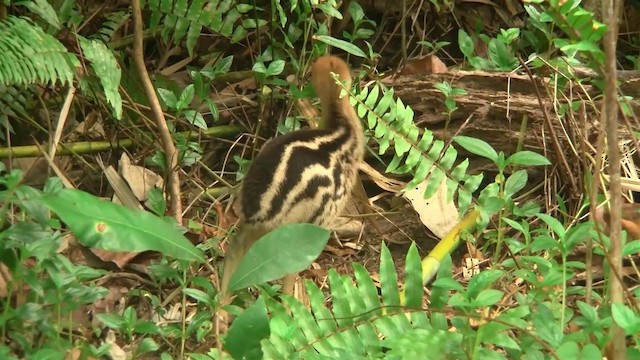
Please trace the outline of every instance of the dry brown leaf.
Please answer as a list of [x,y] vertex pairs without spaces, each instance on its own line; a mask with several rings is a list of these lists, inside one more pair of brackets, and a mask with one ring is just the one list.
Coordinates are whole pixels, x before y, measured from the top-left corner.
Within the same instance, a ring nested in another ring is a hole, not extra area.
[[107,138],[106,132],[104,128],[102,118],[100,113],[96,111],[93,111],[85,117],[85,120],[78,124],[74,130],[74,133],[80,135],[84,138],[100,140]]
[[89,250],[101,260],[105,262],[111,262],[115,264],[119,269],[123,269],[132,259],[136,257],[140,253],[126,252],[116,252],[100,249],[92,248]]
[[11,281],[12,280],[12,276],[11,272],[7,266],[3,263],[0,263],[0,298],[5,298],[8,294],[9,293],[8,289],[8,285]]
[[123,153],[119,162],[119,172],[129,185],[133,193],[140,202],[146,201],[152,188],[156,187],[162,189],[163,187],[163,178],[149,169],[132,164],[131,160],[126,153]]
[[421,74],[447,73],[448,69],[446,65],[435,55],[429,55],[422,58],[414,59],[410,60],[402,69],[399,73],[399,75],[406,76],[411,76]]
[[[21,169],[24,175],[23,182],[24,184],[34,186],[39,186],[44,184],[51,174],[49,171],[49,164],[45,157],[26,157],[24,158],[15,158],[11,159],[11,163],[9,163],[9,159],[4,159],[2,160],[6,167],[12,169]],[[64,157],[56,157],[53,162],[61,172],[66,172],[70,167],[70,157],[62,156]]]

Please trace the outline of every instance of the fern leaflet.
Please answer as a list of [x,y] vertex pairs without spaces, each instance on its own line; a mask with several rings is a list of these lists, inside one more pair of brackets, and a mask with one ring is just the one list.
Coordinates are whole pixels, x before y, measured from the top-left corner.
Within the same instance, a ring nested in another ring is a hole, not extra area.
[[413,122],[414,112],[409,106],[405,106],[400,98],[394,101],[394,94],[393,89],[386,89],[382,84],[375,84],[371,87],[363,88],[359,93],[349,99],[355,107],[359,116],[364,119],[379,144],[379,153],[383,155],[390,147],[393,142],[394,157],[385,170],[390,173],[404,174],[413,172],[413,179],[406,185],[405,190],[413,188],[429,177],[424,195],[425,199],[433,196],[442,182],[446,179],[447,191],[447,198],[451,200],[457,192],[458,208],[463,215],[471,204],[472,194],[479,186],[482,180],[482,174],[474,175],[467,175],[468,159],[464,160],[454,167],[457,157],[457,151],[451,145],[445,149],[445,143],[441,140],[435,140],[432,132],[425,128],[420,136],[421,130]]

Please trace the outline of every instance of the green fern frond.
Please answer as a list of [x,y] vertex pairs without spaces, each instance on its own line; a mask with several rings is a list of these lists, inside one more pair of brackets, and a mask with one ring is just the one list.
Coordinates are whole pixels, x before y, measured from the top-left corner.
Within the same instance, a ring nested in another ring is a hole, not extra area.
[[10,16],[0,23],[0,84],[9,85],[15,84],[22,85],[41,83],[55,83],[59,80],[62,84],[71,83],[75,74],[75,67],[79,62],[60,42],[27,19],[14,16]]
[[97,33],[94,37],[98,38],[104,42],[107,43],[113,40],[114,35],[116,31],[126,24],[129,19],[131,15],[129,11],[119,11],[111,14],[106,18],[101,29]]
[[379,153],[383,155],[393,144],[394,156],[385,171],[400,174],[413,173],[413,179],[406,185],[405,190],[412,189],[429,177],[429,181],[425,190],[424,197],[429,198],[435,194],[442,181],[446,181],[448,201],[452,199],[457,192],[457,201],[460,213],[464,214],[470,205],[472,198],[472,193],[477,190],[482,180],[482,174],[472,176],[467,174],[468,160],[466,159],[454,167],[457,157],[457,151],[449,145],[445,150],[445,143],[441,140],[434,139],[433,133],[428,129],[421,130],[413,122],[414,112],[399,99],[394,100],[394,94],[393,89],[386,89],[383,85],[375,83],[372,87],[363,88],[357,95],[350,97],[351,104],[355,106],[359,116],[364,119],[379,144]]
[[18,116],[23,116],[28,117],[27,104],[28,101],[24,94],[25,91],[15,86],[6,86],[0,83],[0,108],[3,108],[2,113],[13,117]]
[[256,27],[267,22],[260,21],[257,25],[254,20],[248,19],[239,24],[240,17],[254,7],[250,5],[242,4],[236,4],[234,0],[196,0],[192,1],[182,0],[173,1],[169,0],[149,0],[149,7],[152,11],[150,22],[150,28],[157,28],[162,22],[162,29],[161,34],[164,41],[168,43],[170,35],[172,44],[178,44],[186,37],[187,49],[191,55],[203,28],[206,27],[219,34],[231,38],[232,42],[242,39],[246,32],[246,28]]
[[121,119],[122,115],[122,99],[119,93],[119,89],[121,77],[121,70],[116,59],[110,49],[100,40],[90,40],[80,37],[79,42],[86,59],[90,61],[91,67],[100,81],[105,93],[105,97],[114,110],[114,115],[117,119]]
[[394,263],[390,251],[383,245],[381,256],[380,278],[382,293],[381,298],[371,276],[364,267],[358,264],[353,264],[356,283],[348,276],[339,275],[333,268],[328,272],[332,303],[331,309],[326,304],[324,294],[316,285],[309,281],[305,284],[309,296],[310,310],[292,297],[283,297],[284,305],[272,300],[267,304],[272,314],[270,338],[262,341],[264,359],[300,358],[305,359],[333,359],[337,358],[360,359],[370,359],[383,358],[389,347],[386,342],[393,346],[408,334],[420,330],[416,335],[429,334],[433,329],[425,312],[420,310],[422,303],[422,288],[420,258],[414,243],[410,248],[406,264],[406,304],[413,304],[412,308],[401,306],[400,297]]

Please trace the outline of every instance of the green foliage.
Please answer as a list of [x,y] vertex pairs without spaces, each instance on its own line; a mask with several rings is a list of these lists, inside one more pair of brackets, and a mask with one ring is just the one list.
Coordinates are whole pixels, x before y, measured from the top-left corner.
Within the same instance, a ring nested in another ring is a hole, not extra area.
[[[74,264],[65,256],[58,253],[62,240],[62,220],[82,244],[115,251],[158,250],[171,257],[191,261],[202,261],[202,253],[185,238],[170,219],[162,219],[145,212],[132,210],[99,199],[81,191],[62,189],[59,181],[49,180],[42,192],[21,184],[22,174],[18,169],[0,176],[0,184],[6,189],[0,192],[0,261],[11,274],[6,288],[11,292],[0,300],[3,315],[0,321],[0,330],[6,342],[0,348],[1,354],[25,354],[27,358],[38,358],[45,353],[59,358],[75,345],[74,338],[63,336],[60,329],[73,329],[78,325],[70,322],[71,314],[104,298],[108,293],[107,289],[96,286],[95,280],[104,276],[105,271]],[[129,339],[133,339],[140,335],[146,336],[135,348],[135,356],[158,350],[158,345],[149,335],[175,337],[174,327],[160,327],[151,321],[139,319],[134,309],[129,307],[122,313],[111,313],[97,315],[103,324]],[[173,280],[184,285],[183,275],[167,264],[165,259],[165,263],[152,266],[152,275],[164,270],[164,279]],[[193,332],[201,337],[207,333],[202,327],[211,314],[207,312],[194,317],[186,333],[189,337]],[[99,348],[88,345],[82,345],[85,354],[99,357],[108,351],[108,344]],[[194,279],[194,284],[209,291],[214,291],[210,282],[204,277],[204,282]],[[14,292],[27,296],[19,306],[12,305]],[[145,293],[145,297],[160,308],[160,301],[154,296]],[[20,220],[8,224],[9,218],[15,218]],[[10,217],[9,210],[15,208],[15,214]],[[51,217],[52,209],[60,218]],[[189,289],[184,289],[185,294],[189,294]]]
[[433,196],[443,180],[447,182],[447,198],[451,200],[456,193],[461,215],[465,213],[471,203],[471,195],[478,187],[482,179],[482,174],[472,176],[466,173],[469,160],[465,160],[454,166],[457,159],[457,152],[452,146],[445,149],[443,140],[436,140],[430,130],[424,129],[420,137],[421,130],[413,122],[413,111],[399,99],[394,100],[394,94],[393,89],[387,89],[381,84],[374,84],[369,88],[365,88],[350,100],[356,108],[359,117],[365,119],[368,127],[379,144],[379,153],[383,154],[393,145],[394,157],[387,167],[386,173],[404,174],[413,172],[413,179],[406,185],[405,190],[413,188],[429,177],[429,182],[423,196],[428,199]]
[[445,82],[434,84],[434,88],[442,92],[445,97],[444,103],[447,110],[446,114],[450,120],[451,115],[458,109],[455,101],[453,97],[463,96],[467,95],[467,91],[460,88],[456,88],[452,87],[450,83]]
[[182,0],[175,1],[165,0],[149,0],[149,9],[151,10],[150,29],[160,29],[162,37],[166,43],[179,44],[186,37],[186,47],[191,55],[195,45],[204,27],[226,37],[231,37],[232,43],[244,38],[248,29],[253,29],[265,25],[267,21],[262,19],[246,18],[241,21],[242,15],[255,8],[247,4],[239,4],[231,0],[213,0],[209,1],[201,0],[192,1]]
[[[571,59],[575,58],[580,55],[585,55],[587,59],[595,64],[602,64],[605,55],[598,44],[603,38],[606,28],[603,24],[595,20],[594,14],[580,6],[580,0],[575,0],[563,2],[559,1],[529,0],[525,6],[528,16],[528,24],[537,31],[543,34],[546,39]],[[559,37],[555,32],[558,27],[567,37]]]
[[511,29],[505,30],[503,28],[497,38],[490,38],[483,35],[478,37],[488,45],[488,59],[483,58],[475,55],[474,50],[474,41],[463,29],[459,29],[458,38],[460,49],[471,66],[476,69],[489,70],[510,71],[519,66],[518,58],[516,58],[512,43],[519,35],[519,29]]
[[[369,359],[382,358],[386,347],[396,352],[401,351],[405,354],[425,349],[425,345],[420,343],[409,344],[404,341],[406,334],[425,339],[434,331],[425,312],[400,306],[400,295],[392,257],[387,248],[382,246],[380,277],[382,296],[378,296],[378,291],[369,273],[360,264],[353,264],[357,285],[349,277],[339,275],[332,268],[329,273],[329,280],[333,306],[327,307],[322,291],[311,282],[305,282],[311,308],[307,308],[292,297],[283,297],[284,305],[272,300],[268,302],[267,307],[273,314],[270,322],[271,334],[268,340],[261,342],[265,359],[279,359],[294,356],[302,358],[326,358],[347,357],[351,359]],[[422,304],[422,284],[419,276],[406,276],[411,280],[406,283],[407,304]],[[410,250],[407,259],[407,272],[420,272],[420,263],[415,244]],[[453,333],[450,338],[457,337]]]
[[59,41],[26,18],[10,16],[4,20],[0,22],[0,84],[9,85],[15,84],[24,85],[38,83],[44,84],[49,83],[55,84],[59,81],[63,84],[72,83],[75,73],[75,67],[79,65],[78,60],[71,54],[66,49]]

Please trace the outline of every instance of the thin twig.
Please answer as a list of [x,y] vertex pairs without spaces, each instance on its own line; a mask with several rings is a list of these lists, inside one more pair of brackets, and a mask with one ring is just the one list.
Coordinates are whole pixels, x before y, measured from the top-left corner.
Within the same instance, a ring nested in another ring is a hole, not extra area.
[[132,6],[134,22],[134,42],[133,55],[139,76],[150,103],[152,112],[154,116],[165,155],[166,163],[168,174],[167,188],[170,200],[170,209],[178,224],[182,224],[182,206],[180,196],[180,185],[178,169],[178,154],[171,134],[169,130],[160,104],[145,65],[143,47],[143,25],[141,11],[140,0],[132,0]]
[[[618,113],[619,109],[617,97],[618,93],[617,84],[616,51],[618,23],[618,0],[607,0],[602,3],[603,19],[607,26],[607,30],[604,37],[605,63],[603,69],[603,74],[605,81],[605,88],[602,114],[603,120],[606,124],[606,134],[607,138],[610,181],[609,187],[610,199],[610,221],[609,225],[610,249],[610,282],[611,304],[624,302],[624,292],[623,285],[618,276],[622,271],[621,209],[622,203],[622,193],[620,176],[620,152],[618,146]],[[611,329],[611,359],[626,360],[625,332],[614,320]]]

